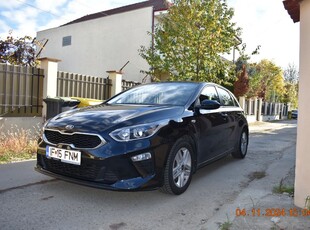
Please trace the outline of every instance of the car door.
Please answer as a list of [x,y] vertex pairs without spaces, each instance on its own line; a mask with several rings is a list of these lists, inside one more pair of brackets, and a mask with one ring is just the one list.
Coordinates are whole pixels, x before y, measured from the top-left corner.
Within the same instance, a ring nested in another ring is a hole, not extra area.
[[[213,110],[208,110],[200,109],[196,116],[196,126],[199,130],[198,145],[198,162],[203,163],[216,157],[224,151],[225,149],[222,142],[222,137],[224,134],[227,121],[227,117],[220,113],[221,108]],[[204,87],[198,98],[198,103],[199,103],[206,99],[218,101],[220,104],[220,100],[217,92],[215,86],[210,85],[205,87]]]
[[236,141],[236,137],[238,136],[237,130],[238,122],[238,117],[241,113],[241,109],[235,99],[229,91],[221,87],[217,87],[217,92],[218,92],[221,103],[221,112],[222,116],[226,117],[225,119],[226,121],[224,125],[223,125],[221,146],[222,145],[224,149],[222,150],[225,152],[231,151],[234,147]]

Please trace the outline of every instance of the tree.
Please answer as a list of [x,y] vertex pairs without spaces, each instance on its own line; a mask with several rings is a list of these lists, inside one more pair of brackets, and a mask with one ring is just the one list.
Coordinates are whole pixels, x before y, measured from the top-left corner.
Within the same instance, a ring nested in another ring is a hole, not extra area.
[[286,82],[284,88],[285,86],[285,92],[283,98],[283,102],[286,103],[290,103],[292,106],[292,108],[297,108],[298,106],[298,89],[297,84],[289,83],[291,82]]
[[248,63],[251,58],[251,56],[259,54],[260,48],[262,46],[258,45],[251,53],[251,54],[246,53],[246,44],[242,42],[241,49],[238,45],[237,49],[239,52],[239,56],[236,62],[236,72],[241,71],[243,69],[243,65],[245,65],[247,69],[247,72],[250,73],[252,72],[253,68],[248,68],[252,66]]
[[293,64],[290,63],[286,69],[284,71],[284,77],[285,81],[293,84],[297,84],[299,79],[299,75],[297,69],[297,67]]
[[234,84],[234,88],[233,91],[236,97],[243,96],[249,92],[249,93],[252,97],[256,95],[257,91],[257,87],[253,83],[255,82],[252,78],[251,84],[252,82],[251,86],[250,88],[250,83],[248,75],[252,76],[255,74],[256,70],[254,66],[248,62],[250,60],[251,56],[258,54],[260,49],[260,45],[259,47],[258,45],[254,51],[252,51],[251,55],[247,54],[246,53],[246,45],[247,44],[243,43],[240,50],[238,47],[238,50],[240,55],[236,62],[235,66],[236,64],[235,70],[237,74],[237,79]]
[[262,59],[258,64],[253,64],[254,68],[255,68],[254,75],[250,77],[250,88],[254,88],[248,92],[253,95],[247,95],[250,96],[254,96],[253,93],[264,100],[271,101],[281,101],[283,97],[284,91],[284,82],[283,73],[282,69],[274,64],[273,62],[266,59]]
[[9,32],[9,34],[5,40],[0,39],[0,62],[3,63],[8,63],[17,65],[30,66],[36,66],[37,62],[35,60],[36,46],[34,40],[29,36],[25,36],[21,38],[15,38],[12,36],[12,32]]
[[153,34],[149,34],[154,38],[149,48],[142,46],[140,50],[140,54],[148,63],[151,67],[151,70],[143,71],[153,76],[157,77],[163,74],[168,74],[171,80],[211,81],[221,84],[227,82],[230,78],[234,77],[233,65],[221,56],[225,53],[229,53],[232,47],[236,46],[237,41],[236,37],[240,35],[240,29],[235,27],[235,23],[231,22],[234,13],[232,9],[228,7],[225,0],[175,0],[173,5],[169,7],[167,15],[163,16],[155,27]]
[[234,84],[234,95],[237,97],[243,96],[248,92],[249,88],[249,80],[246,68],[246,65],[243,65],[242,69],[243,70],[239,72],[237,81]]
[[[264,100],[271,101],[280,101],[283,99],[284,89],[284,83],[283,72],[280,67],[279,67],[272,62],[266,59],[262,59],[259,63],[251,63],[245,62],[247,66],[247,72],[249,76],[249,89],[245,96],[250,97],[259,97]],[[239,65],[237,62],[237,67]],[[238,61],[239,63],[239,58]]]
[[254,66],[256,65],[254,64],[250,64],[251,66],[251,70],[253,70],[249,76],[249,90],[246,95],[248,98],[257,97],[259,93],[261,85],[261,76],[256,70]]
[[297,68],[294,64],[289,64],[287,68],[284,71],[285,87],[284,100],[282,100],[286,103],[291,103],[291,104],[293,108],[297,108],[298,106],[298,89],[299,77],[298,73]]

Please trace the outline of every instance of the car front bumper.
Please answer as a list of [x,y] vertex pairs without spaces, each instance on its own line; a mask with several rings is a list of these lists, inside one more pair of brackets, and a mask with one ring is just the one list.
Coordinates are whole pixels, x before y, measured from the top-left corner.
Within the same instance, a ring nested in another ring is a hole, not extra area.
[[87,186],[103,189],[111,190],[124,191],[133,191],[148,190],[152,190],[157,188],[156,186],[146,187],[142,186],[148,183],[154,176],[155,175],[151,175],[144,178],[141,177],[124,180],[118,181],[113,184],[106,184],[98,182],[79,179],[72,177],[66,176],[48,171],[41,167],[41,166],[37,165],[35,168],[36,171],[48,176],[49,176],[69,182],[82,185]]
[[[133,190],[152,190],[162,186],[163,180],[163,171],[166,155],[170,147],[168,143],[162,144],[152,148],[142,148],[136,151],[130,152],[126,152],[122,154],[116,154],[107,156],[102,153],[106,152],[109,147],[107,146],[103,146],[99,149],[95,151],[91,151],[81,150],[82,157],[80,166],[63,162],[57,159],[49,158],[46,155],[46,144],[42,141],[37,152],[37,163],[35,170],[46,175],[67,181],[83,185],[105,189],[114,190],[122,190],[126,191]],[[152,158],[150,159],[134,162],[131,157],[142,153],[145,152],[151,152]]]

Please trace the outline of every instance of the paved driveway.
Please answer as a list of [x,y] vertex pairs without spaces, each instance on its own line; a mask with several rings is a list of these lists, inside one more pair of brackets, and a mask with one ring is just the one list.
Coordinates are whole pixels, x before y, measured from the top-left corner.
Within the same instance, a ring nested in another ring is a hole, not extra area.
[[[2,229],[112,229],[217,229],[219,223],[233,222],[237,229],[250,229],[245,225],[246,219],[236,218],[236,208],[243,208],[250,209],[254,204],[259,208],[259,201],[271,193],[273,187],[294,167],[296,130],[296,121],[272,123],[264,128],[260,126],[251,127],[251,136],[248,156],[243,160],[236,160],[229,156],[198,171],[194,176],[190,187],[184,194],[177,196],[163,194],[158,191],[142,192],[115,192],[91,188],[65,182],[41,175],[33,170],[36,161],[31,161],[4,165],[0,165],[0,223]],[[269,217],[252,219],[258,223],[266,221],[268,229],[273,226]],[[266,176],[260,179],[253,177],[256,172],[266,173]]]

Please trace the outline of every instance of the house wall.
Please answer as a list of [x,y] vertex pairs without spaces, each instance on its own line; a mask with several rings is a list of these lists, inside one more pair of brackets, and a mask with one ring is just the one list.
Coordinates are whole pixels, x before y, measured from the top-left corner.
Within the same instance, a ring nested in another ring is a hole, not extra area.
[[[310,57],[310,0],[305,0],[300,2],[300,51],[299,94],[299,98],[298,102],[299,106],[298,111],[298,121],[297,138],[296,161],[295,189],[295,205],[303,208],[305,205],[307,197],[310,196],[310,169],[309,165],[310,159],[310,146],[309,142],[310,132],[310,118],[309,120],[310,108],[309,104],[310,92],[309,90],[310,86],[310,67],[309,63]],[[307,204],[310,205],[310,202]]]
[[[138,51],[141,45],[150,46],[151,38],[146,32],[152,30],[152,22],[153,12],[152,7],[147,7],[141,9],[113,15],[69,25],[37,32],[37,40],[50,39],[40,56],[60,59],[59,68],[60,71],[71,72],[96,76],[100,76],[107,77],[106,71],[111,70],[118,70],[128,61],[130,61],[123,71],[124,73],[123,78],[127,80],[136,81],[140,81],[146,76],[139,71],[143,69],[148,70],[148,65],[145,60],[140,57]],[[62,39],[66,36],[71,36],[71,45],[62,47]]]

